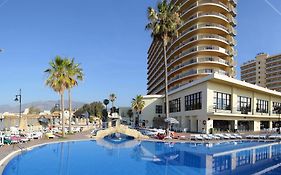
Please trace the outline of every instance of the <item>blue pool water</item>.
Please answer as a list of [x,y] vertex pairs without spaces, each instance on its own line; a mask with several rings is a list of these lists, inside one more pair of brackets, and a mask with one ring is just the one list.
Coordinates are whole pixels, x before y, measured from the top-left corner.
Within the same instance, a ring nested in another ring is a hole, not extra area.
[[[277,174],[281,174],[281,143],[255,142],[232,142],[216,144],[175,143],[167,143],[143,141],[142,142],[130,139],[120,141],[116,140],[113,141],[107,138],[99,141],[91,141],[69,142],[45,145],[19,155],[10,161],[4,170],[3,175],[100,175],[182,175],[213,174],[217,175],[226,174],[237,174],[241,175],[252,174],[259,172],[265,173],[269,175]],[[271,171],[263,172],[263,170],[269,170],[274,169]]]

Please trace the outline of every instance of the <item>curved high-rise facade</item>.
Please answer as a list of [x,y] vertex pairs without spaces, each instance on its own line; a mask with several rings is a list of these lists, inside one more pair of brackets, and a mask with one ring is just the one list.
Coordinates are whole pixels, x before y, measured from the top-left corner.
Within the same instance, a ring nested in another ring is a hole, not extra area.
[[[180,7],[180,12],[183,23],[179,29],[179,36],[175,38],[168,44],[167,49],[168,79],[168,86],[169,92],[195,80],[216,72],[222,74],[232,77],[235,75],[234,65],[235,67],[234,58],[235,52],[234,47],[236,43],[234,37],[236,34],[235,25],[236,27],[236,0],[174,0],[173,2]],[[165,90],[165,86],[163,48],[162,43],[158,41],[153,41],[148,52],[148,79],[147,86],[148,94],[164,94]]]

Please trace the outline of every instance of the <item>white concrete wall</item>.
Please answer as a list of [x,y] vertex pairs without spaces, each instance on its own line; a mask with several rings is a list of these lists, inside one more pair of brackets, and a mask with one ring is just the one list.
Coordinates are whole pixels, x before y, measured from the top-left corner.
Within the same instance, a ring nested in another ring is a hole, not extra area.
[[[240,81],[226,77],[219,78],[206,79],[206,81],[197,81],[201,83],[194,82],[185,88],[179,88],[179,90],[171,92],[169,96],[169,100],[181,98],[181,112],[170,113],[170,116],[175,118],[181,123],[173,128],[186,129],[193,132],[208,132],[212,127],[213,129],[214,120],[227,120],[232,121],[234,125],[233,128],[237,128],[238,121],[253,121],[251,128],[256,131],[260,130],[260,121],[268,121],[270,122],[278,120],[278,115],[272,113],[272,102],[281,102],[281,94],[267,89],[256,86]],[[152,98],[148,98],[144,98],[145,103],[145,107],[142,112],[141,116],[141,120],[148,120],[149,122],[148,126],[152,126],[153,118],[158,116],[155,112],[155,105],[162,105],[164,110],[163,98],[156,97]],[[217,111],[213,110],[213,97],[214,91],[231,94],[231,110],[227,110]],[[200,110],[185,111],[185,96],[196,93],[202,92],[202,109]],[[237,97],[240,96],[251,97],[251,107],[252,111],[247,114],[241,114],[241,112],[237,111]],[[266,114],[256,113],[256,107],[257,99],[260,99],[269,101],[269,113]],[[165,116],[164,112],[161,116]]]

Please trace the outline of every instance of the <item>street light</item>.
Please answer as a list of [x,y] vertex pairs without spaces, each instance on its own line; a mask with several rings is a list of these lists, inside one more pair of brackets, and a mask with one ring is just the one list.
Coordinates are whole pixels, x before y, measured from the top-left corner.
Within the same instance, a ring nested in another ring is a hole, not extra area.
[[21,89],[19,90],[19,94],[17,94],[15,99],[13,100],[20,103],[19,114],[20,119],[22,116],[22,108],[21,110],[22,106],[22,101]]

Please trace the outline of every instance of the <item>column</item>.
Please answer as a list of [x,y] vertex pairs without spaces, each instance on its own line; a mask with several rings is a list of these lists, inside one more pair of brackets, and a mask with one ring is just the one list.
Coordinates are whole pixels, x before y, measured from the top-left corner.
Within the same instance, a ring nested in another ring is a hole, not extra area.
[[272,114],[272,97],[270,95],[269,100],[268,109],[269,111],[268,110],[270,117]]
[[253,92],[252,95],[252,100],[253,98],[252,102],[251,106],[253,106],[251,108],[253,116],[254,115],[256,114],[256,101],[255,92]]
[[207,120],[206,123],[206,133],[209,134],[210,134],[210,132],[213,127],[213,120]]
[[260,131],[260,121],[254,121],[254,131]]
[[273,123],[272,121],[269,121],[269,129],[271,132]]
[[231,113],[234,113],[236,111],[235,108],[236,105],[234,104],[236,104],[235,101],[237,102],[236,98],[234,98],[234,90],[232,86],[231,88]]

